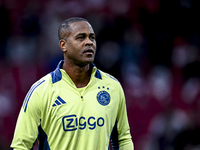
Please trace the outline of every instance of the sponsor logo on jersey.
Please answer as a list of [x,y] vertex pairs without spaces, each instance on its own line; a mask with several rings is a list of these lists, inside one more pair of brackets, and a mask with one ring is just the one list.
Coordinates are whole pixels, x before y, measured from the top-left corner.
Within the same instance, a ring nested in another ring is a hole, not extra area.
[[91,130],[94,130],[95,128],[104,126],[104,118],[101,117],[97,118],[93,116],[91,116],[87,118],[83,116],[79,117],[79,118],[74,114],[70,115],[68,115],[63,117],[62,119],[63,129],[65,131],[74,131],[78,129],[83,130],[87,128]]
[[61,105],[66,103],[59,95],[52,106],[54,107],[58,105]]
[[[97,100],[99,103],[100,104],[104,106],[108,105],[110,102],[110,95],[106,90],[102,90],[98,92],[97,95]],[[104,85],[102,88],[105,89],[109,90],[109,88],[105,88]],[[97,88],[101,89],[100,87]]]

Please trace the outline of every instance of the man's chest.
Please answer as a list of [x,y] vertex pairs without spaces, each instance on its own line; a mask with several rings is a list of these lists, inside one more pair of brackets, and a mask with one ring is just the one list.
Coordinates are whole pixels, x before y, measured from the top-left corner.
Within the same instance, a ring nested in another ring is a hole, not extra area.
[[109,87],[103,86],[96,86],[98,87],[88,88],[81,92],[75,89],[65,88],[60,88],[60,89],[53,92],[48,97],[48,101],[47,105],[48,107],[46,112],[45,117],[46,122],[52,122],[52,124],[56,124],[58,126],[62,126],[63,130],[66,131],[83,130],[87,129],[92,130],[99,127],[103,127],[107,121],[109,119],[111,123],[113,117],[113,123],[115,119],[118,106],[118,100],[116,99],[116,95],[115,90]]

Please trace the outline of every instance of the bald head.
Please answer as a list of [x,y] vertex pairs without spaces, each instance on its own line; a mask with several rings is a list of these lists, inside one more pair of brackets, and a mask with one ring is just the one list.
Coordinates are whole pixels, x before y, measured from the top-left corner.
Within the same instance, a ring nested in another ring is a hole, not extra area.
[[68,35],[70,32],[70,26],[68,26],[72,23],[76,22],[85,21],[89,23],[86,19],[79,17],[72,17],[74,18],[70,18],[66,20],[59,26],[58,33],[59,40],[63,39],[68,36]]

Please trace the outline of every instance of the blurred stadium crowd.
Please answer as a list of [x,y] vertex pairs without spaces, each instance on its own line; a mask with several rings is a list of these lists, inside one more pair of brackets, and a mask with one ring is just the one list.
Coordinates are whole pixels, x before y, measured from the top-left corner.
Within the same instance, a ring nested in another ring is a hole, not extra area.
[[200,150],[200,36],[200,24],[199,20],[200,8],[200,1],[194,0],[71,0],[67,1],[61,0],[1,0],[0,3],[0,75],[0,150],[8,150],[12,139],[17,117],[25,96],[32,84],[38,79],[49,72],[54,70],[57,64],[62,57],[62,53],[58,46],[57,30],[60,23],[69,17],[78,16],[88,19],[91,23],[95,31],[97,39],[97,53],[95,63],[100,69],[109,73],[116,77],[121,83],[124,89],[127,100],[127,107],[132,136],[135,146],[135,150]]

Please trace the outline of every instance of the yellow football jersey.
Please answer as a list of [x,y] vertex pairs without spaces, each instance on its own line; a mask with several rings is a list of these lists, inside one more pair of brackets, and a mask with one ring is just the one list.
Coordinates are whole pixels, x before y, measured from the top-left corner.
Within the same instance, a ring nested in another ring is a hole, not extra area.
[[42,78],[34,84],[32,86],[26,96],[18,118],[13,140],[10,148],[16,150],[21,149],[31,149],[34,145],[35,142],[38,138],[39,144],[39,149],[52,150],[104,150],[109,149],[109,142],[111,141],[114,149],[125,150],[133,150],[133,143],[131,139],[130,130],[127,117],[124,92],[119,82],[110,75],[99,70],[93,64],[93,67],[90,81],[86,87],[78,89],[65,71],[61,69],[63,62],[62,60],[55,70]]

